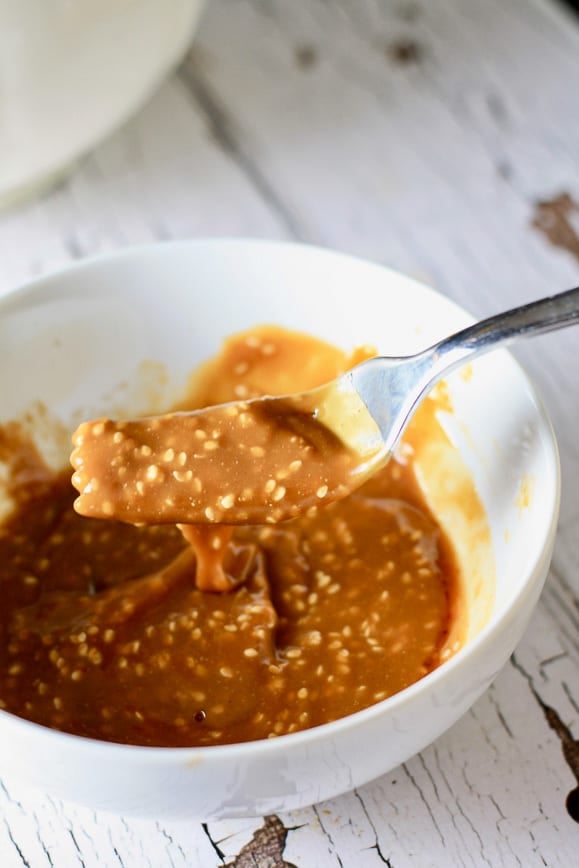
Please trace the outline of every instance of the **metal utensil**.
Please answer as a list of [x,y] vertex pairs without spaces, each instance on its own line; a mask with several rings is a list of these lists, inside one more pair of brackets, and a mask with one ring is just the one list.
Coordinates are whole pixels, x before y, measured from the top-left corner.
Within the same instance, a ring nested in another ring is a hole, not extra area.
[[579,323],[579,287],[504,312],[482,320],[448,337],[415,355],[403,357],[378,357],[364,362],[340,378],[341,388],[351,390],[359,395],[379,430],[381,441],[380,460],[385,460],[392,451],[421,400],[440,379],[459,366],[500,346],[507,345],[519,339],[538,335]]

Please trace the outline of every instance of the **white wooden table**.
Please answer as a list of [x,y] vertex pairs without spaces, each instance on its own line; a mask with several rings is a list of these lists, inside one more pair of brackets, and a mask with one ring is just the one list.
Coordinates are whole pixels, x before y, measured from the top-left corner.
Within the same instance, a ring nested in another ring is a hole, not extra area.
[[[43,198],[0,216],[0,290],[78,258],[137,242],[204,235],[238,235],[301,239],[370,257],[426,280],[480,316],[579,283],[579,142],[579,21],[551,0],[212,0],[187,61],[136,118],[82,161],[67,181]],[[560,444],[564,487],[559,531],[551,574],[527,636],[494,685],[463,720],[427,750],[387,776],[331,802],[275,818],[217,823],[138,821],[96,814],[11,785],[0,789],[0,867],[69,868],[76,866],[330,866],[579,866],[579,827],[566,812],[565,797],[579,782],[579,334],[573,329],[540,339],[516,351],[538,385],[551,414]]]

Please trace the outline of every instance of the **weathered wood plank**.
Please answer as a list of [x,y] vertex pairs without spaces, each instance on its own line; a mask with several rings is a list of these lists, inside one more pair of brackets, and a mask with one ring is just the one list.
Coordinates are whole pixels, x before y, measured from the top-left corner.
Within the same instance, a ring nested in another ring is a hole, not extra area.
[[[76,258],[143,241],[195,235],[252,235],[303,239],[371,257],[428,280],[479,315],[579,282],[579,266],[572,240],[555,246],[544,229],[534,226],[539,202],[557,200],[563,192],[579,203],[579,27],[548,0],[440,0],[436,3],[337,0],[290,4],[277,0],[212,0],[200,34],[184,66],[137,117],[82,162],[65,182],[43,199],[0,216],[0,290]],[[578,860],[579,828],[564,811],[565,798],[576,782],[562,751],[563,736],[579,738],[579,463],[576,334],[569,330],[517,350],[545,398],[560,441],[564,483],[561,521],[551,576],[532,625],[513,662],[467,716],[423,754],[378,781],[332,802],[282,816],[274,829],[286,860],[296,865],[570,866]],[[1,793],[0,864],[8,866],[207,866],[231,863],[263,834],[263,820],[210,823],[158,823],[101,816],[25,791],[8,781]],[[547,719],[545,705],[556,713],[555,725]],[[569,214],[570,229],[579,237],[579,226]]]

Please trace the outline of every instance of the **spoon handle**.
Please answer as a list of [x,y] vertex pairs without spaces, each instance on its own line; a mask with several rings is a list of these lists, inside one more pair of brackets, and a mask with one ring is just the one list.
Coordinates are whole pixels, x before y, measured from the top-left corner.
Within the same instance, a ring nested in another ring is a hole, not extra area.
[[478,322],[456,333],[430,348],[427,352],[431,357],[436,368],[447,370],[468,357],[481,354],[500,345],[509,343],[519,338],[537,335],[568,326],[579,322],[579,287],[548,297],[544,298],[493,316]]

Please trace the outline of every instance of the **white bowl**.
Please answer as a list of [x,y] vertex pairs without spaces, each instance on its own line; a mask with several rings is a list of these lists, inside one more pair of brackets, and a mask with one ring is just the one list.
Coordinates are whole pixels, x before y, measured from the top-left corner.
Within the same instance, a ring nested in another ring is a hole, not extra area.
[[[430,743],[459,718],[490,684],[522,636],[545,579],[553,546],[559,499],[558,455],[551,426],[525,374],[507,353],[500,351],[474,362],[469,378],[455,374],[447,382],[454,411],[444,422],[476,484],[490,524],[493,552],[478,551],[469,544],[467,524],[456,540],[472,599],[478,598],[465,647],[435,671],[390,699],[334,723],[271,740],[227,746],[171,749],[116,745],[62,734],[0,711],[0,775],[30,783],[57,796],[99,809],[142,815],[217,818],[267,814],[302,807],[353,788],[388,771]],[[135,413],[159,408],[156,367],[142,362],[154,359],[170,372],[163,399],[169,404],[181,394],[188,374],[196,363],[215,352],[223,336],[264,321],[305,330],[346,348],[369,342],[389,354],[412,352],[470,322],[468,315],[439,294],[393,271],[327,251],[281,243],[217,240],[183,242],[133,249],[86,262],[17,290],[0,299],[0,422],[14,418],[40,399],[70,427],[79,416],[102,412],[120,404]]]
[[57,0],[0,0],[0,77],[2,81],[2,109],[0,119],[0,207],[6,206],[55,182],[76,159],[123,122],[144,103],[185,53],[193,35],[202,7],[202,0],[149,0],[145,3],[140,0],[84,0],[80,3]]

